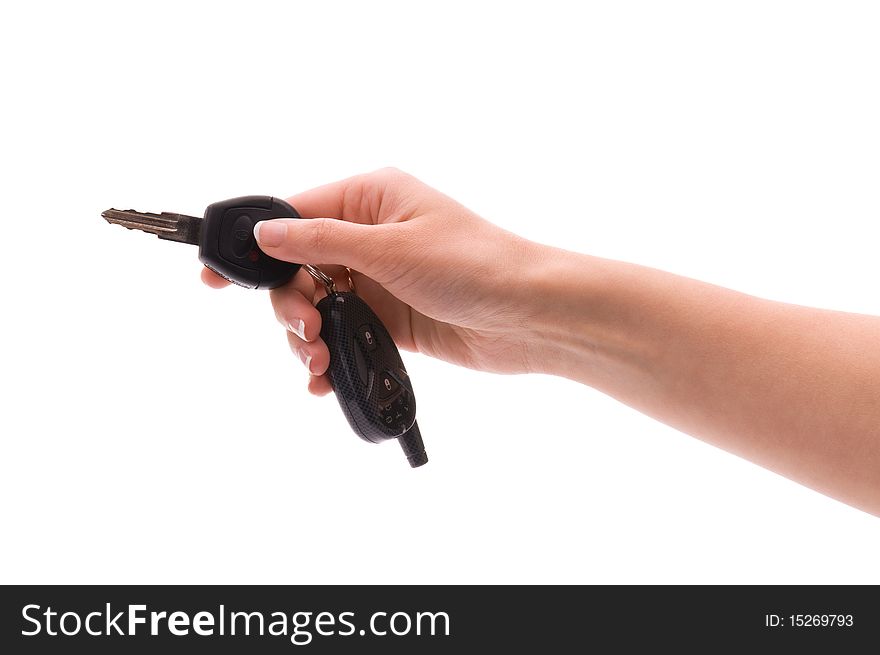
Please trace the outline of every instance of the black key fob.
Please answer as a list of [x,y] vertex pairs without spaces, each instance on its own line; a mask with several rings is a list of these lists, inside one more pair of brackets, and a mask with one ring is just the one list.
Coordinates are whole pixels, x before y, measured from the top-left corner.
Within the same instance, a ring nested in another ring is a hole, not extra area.
[[355,433],[367,442],[376,443],[395,438],[399,439],[409,462],[414,468],[428,462],[416,421],[416,402],[411,381],[406,371],[398,350],[386,328],[367,304],[353,292],[333,292],[316,304],[322,318],[321,336],[330,350],[330,362],[328,375],[341,408]]
[[265,254],[257,245],[253,230],[256,222],[277,218],[300,218],[299,213],[286,201],[268,196],[244,196],[210,204],[205,211],[199,242],[199,259],[209,268],[227,280],[247,288],[270,289],[283,285],[299,270],[300,264],[282,261]]

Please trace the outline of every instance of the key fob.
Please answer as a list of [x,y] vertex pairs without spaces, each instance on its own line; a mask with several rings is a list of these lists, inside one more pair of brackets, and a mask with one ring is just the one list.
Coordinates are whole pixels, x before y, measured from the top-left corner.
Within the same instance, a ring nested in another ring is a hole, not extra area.
[[428,462],[416,422],[416,402],[411,381],[404,366],[398,350],[386,328],[372,310],[359,296],[351,292],[334,292],[318,302],[317,306],[322,318],[321,336],[330,350],[329,377],[339,404],[354,432],[363,439],[372,443],[398,438],[411,465],[415,467]]
[[289,204],[283,200],[269,196],[245,196],[210,204],[205,211],[199,242],[199,259],[209,268],[231,282],[247,288],[270,289],[283,285],[299,270],[300,264],[285,262],[266,255],[257,245],[253,232],[254,225],[260,221],[275,218],[300,218],[298,212]]

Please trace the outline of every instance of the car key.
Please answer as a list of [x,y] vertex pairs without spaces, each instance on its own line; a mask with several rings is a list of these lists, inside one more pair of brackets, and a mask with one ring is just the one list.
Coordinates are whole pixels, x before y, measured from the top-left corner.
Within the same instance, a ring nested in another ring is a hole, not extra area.
[[268,196],[245,196],[214,203],[208,206],[202,218],[173,213],[154,214],[128,210],[108,209],[101,214],[108,222],[151,233],[163,239],[198,245],[200,261],[226,280],[247,288],[271,289],[283,285],[298,271],[301,265],[282,261],[268,256],[258,248],[253,232],[254,225],[260,221],[275,218],[301,218],[298,213],[288,202]]
[[[428,460],[415,418],[415,395],[398,350],[383,324],[364,301],[352,292],[337,292],[333,280],[314,266],[306,264],[305,268],[329,293],[316,305],[322,317],[321,335],[331,354],[328,374],[342,410],[356,434],[372,444],[397,437],[411,467],[424,465]],[[101,214],[110,223],[155,234],[160,238],[199,246],[199,259],[209,268],[231,282],[247,288],[271,289],[283,285],[299,270],[302,264],[285,262],[268,256],[260,250],[253,235],[253,227],[259,221],[277,218],[300,218],[298,211],[285,201],[267,196],[245,196],[208,205],[203,218],[165,212],[158,214],[126,210],[108,209]]]
[[368,442],[377,443],[397,437],[410,465],[414,468],[427,463],[428,459],[416,420],[416,403],[412,385],[397,348],[386,328],[368,305],[354,292],[338,292],[332,279],[314,266],[306,265],[305,269],[320,283],[324,284],[328,295],[319,301],[317,306],[322,318],[321,336],[330,350],[330,363],[327,373],[341,408],[354,432]]

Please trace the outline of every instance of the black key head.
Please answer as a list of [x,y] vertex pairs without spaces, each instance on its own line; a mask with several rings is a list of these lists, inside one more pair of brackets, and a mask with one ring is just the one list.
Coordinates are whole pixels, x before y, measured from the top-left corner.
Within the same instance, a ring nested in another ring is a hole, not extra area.
[[289,204],[283,200],[269,196],[245,196],[214,203],[208,206],[205,212],[199,243],[199,259],[209,268],[231,282],[247,288],[269,289],[284,285],[299,269],[301,264],[285,262],[266,255],[258,246],[253,234],[254,225],[259,221],[277,218],[300,218],[298,212]]

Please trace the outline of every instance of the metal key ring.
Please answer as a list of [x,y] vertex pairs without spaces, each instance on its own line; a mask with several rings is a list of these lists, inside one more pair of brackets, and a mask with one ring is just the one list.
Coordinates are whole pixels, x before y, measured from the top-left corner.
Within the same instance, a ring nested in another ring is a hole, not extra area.
[[336,293],[336,287],[333,278],[329,276],[314,265],[308,264],[304,264],[303,267],[313,278],[317,282],[323,285],[329,295]]

